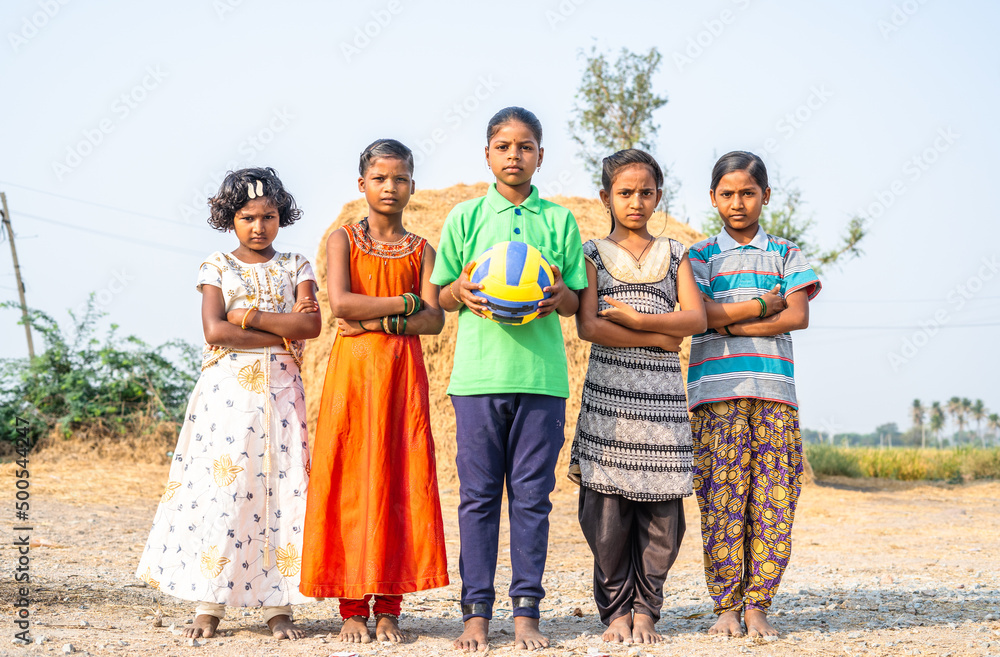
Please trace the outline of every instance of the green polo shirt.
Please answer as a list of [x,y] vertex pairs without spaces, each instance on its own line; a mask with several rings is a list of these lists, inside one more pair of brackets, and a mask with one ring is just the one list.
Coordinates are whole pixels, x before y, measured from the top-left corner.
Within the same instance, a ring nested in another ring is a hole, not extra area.
[[[521,241],[536,247],[551,264],[558,267],[568,288],[578,291],[587,287],[587,278],[582,252],[582,245],[576,220],[568,209],[539,197],[537,188],[533,186],[530,196],[519,206],[515,206],[498,192],[494,183],[484,197],[469,200],[456,205],[445,219],[431,282],[442,286],[458,279],[464,266],[498,242]],[[500,393],[529,393],[568,397],[569,391],[564,341],[557,312],[520,326],[508,326],[478,317],[463,306],[459,312],[459,322],[453,369],[447,393],[451,395],[470,395]]]

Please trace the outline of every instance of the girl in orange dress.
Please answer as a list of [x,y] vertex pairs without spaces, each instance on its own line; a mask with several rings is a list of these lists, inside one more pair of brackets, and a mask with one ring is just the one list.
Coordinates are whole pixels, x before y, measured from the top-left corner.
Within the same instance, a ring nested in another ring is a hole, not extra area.
[[418,335],[440,333],[444,322],[436,285],[429,283],[435,252],[425,239],[404,230],[401,215],[414,189],[412,152],[396,140],[378,140],[361,153],[359,187],[369,205],[368,218],[333,232],[327,241],[329,303],[338,321],[338,336],[332,348],[325,381],[315,441],[305,523],[300,591],[309,597],[339,597],[343,623],[340,640],[369,643],[369,603],[374,595],[375,633],[378,640],[398,642],[405,638],[397,625],[403,594],[449,584],[433,443],[429,422],[428,382]]

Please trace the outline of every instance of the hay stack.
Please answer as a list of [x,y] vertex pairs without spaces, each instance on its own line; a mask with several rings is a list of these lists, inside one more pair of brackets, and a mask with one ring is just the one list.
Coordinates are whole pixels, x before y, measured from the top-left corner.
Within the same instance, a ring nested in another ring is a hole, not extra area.
[[[445,327],[440,335],[421,337],[430,386],[431,422],[436,444],[439,480],[443,486],[452,485],[458,480],[455,470],[455,420],[453,408],[445,392],[452,366],[458,314],[448,312]],[[320,337],[309,342],[306,349],[302,372],[307,397],[310,439],[315,431],[325,371],[334,337],[334,322],[328,311],[328,299],[325,288],[327,269],[325,242],[330,233],[343,225],[359,222],[366,214],[367,208],[363,198],[347,203],[338,217],[325,233],[314,264],[320,284],[318,300],[325,313],[324,327]],[[444,220],[453,206],[462,201],[484,195],[487,189],[486,182],[473,185],[460,184],[441,190],[422,190],[413,195],[405,211],[404,224],[408,230],[427,238],[436,248]],[[572,318],[561,318],[569,369],[570,395],[567,406],[566,442],[557,469],[557,481],[563,481],[580,406],[580,394],[589,356],[589,344],[577,338],[575,324]],[[551,200],[571,210],[577,219],[583,240],[606,236],[610,223],[601,204],[595,199],[555,196]],[[704,237],[687,225],[659,213],[651,220],[651,233],[668,236],[689,246]],[[687,344],[681,354],[686,372]]]

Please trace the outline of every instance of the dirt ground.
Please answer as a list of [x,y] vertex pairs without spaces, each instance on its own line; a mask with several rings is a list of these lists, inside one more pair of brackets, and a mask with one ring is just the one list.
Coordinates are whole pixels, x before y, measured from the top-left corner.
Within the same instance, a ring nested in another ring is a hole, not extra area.
[[[541,655],[584,655],[602,653],[625,657],[648,655],[1000,655],[1000,483],[910,485],[884,481],[828,480],[805,488],[796,520],[792,561],[770,616],[782,633],[779,641],[711,638],[704,632],[713,620],[702,574],[697,507],[692,498],[685,501],[688,530],[681,554],[667,582],[663,617],[657,627],[667,639],[657,646],[604,645],[591,591],[591,558],[576,521],[576,488],[567,481],[555,493],[542,625],[555,644]],[[0,640],[1,655],[63,655],[71,643],[74,654],[135,656],[206,655],[220,656],[328,655],[355,651],[361,655],[455,655],[450,642],[460,630],[456,489],[442,489],[452,584],[445,588],[406,596],[401,623],[413,640],[400,646],[376,643],[356,647],[335,641],[340,625],[334,600],[299,606],[295,611],[309,638],[295,642],[272,640],[256,611],[231,610],[219,636],[193,648],[173,631],[189,622],[193,607],[152,590],[132,577],[167,474],[166,466],[66,461],[32,464],[32,538],[43,543],[31,550],[31,635],[37,642],[23,647],[13,643],[13,572],[18,556],[8,521],[0,550],[6,574],[0,587],[5,634]],[[514,653],[509,600],[501,604],[491,628],[491,652]],[[497,590],[505,593],[511,571],[502,556]],[[0,471],[13,496],[13,469],[6,465]],[[162,609],[162,627],[154,627],[154,615]]]

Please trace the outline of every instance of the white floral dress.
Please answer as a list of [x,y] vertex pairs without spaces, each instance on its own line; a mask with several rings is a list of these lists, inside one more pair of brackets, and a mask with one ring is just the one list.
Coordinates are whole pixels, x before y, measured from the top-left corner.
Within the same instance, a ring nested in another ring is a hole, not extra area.
[[[292,342],[290,348],[231,349],[205,344],[202,373],[191,395],[168,478],[136,575],[148,584],[176,598],[238,606],[276,606],[310,601],[298,591],[309,465],[305,399],[299,368],[303,343]],[[268,312],[292,312],[297,284],[316,278],[308,261],[300,254],[278,253],[266,263],[246,264],[227,253],[215,252],[201,266],[197,286],[210,285],[222,288],[227,309],[256,307]]]

